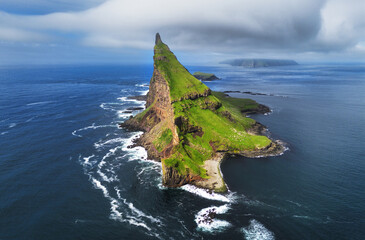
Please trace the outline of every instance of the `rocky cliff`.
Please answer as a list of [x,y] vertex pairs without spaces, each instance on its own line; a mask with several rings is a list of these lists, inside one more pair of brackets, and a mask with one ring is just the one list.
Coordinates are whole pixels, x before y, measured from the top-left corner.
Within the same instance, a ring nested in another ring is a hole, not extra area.
[[258,131],[252,131],[258,125],[254,120],[244,117],[238,109],[234,109],[231,105],[224,105],[218,98],[214,96],[209,88],[190,74],[180,63],[167,45],[162,42],[159,34],[157,34],[154,51],[154,70],[149,89],[146,102],[146,110],[120,125],[131,130],[141,130],[145,132],[136,144],[146,147],[149,158],[155,159],[162,162],[163,178],[162,183],[169,187],[177,187],[188,183],[218,191],[224,191],[226,187],[220,174],[219,163],[226,153],[240,154],[252,157],[259,155],[271,155],[283,151],[281,145],[264,136],[258,135]]

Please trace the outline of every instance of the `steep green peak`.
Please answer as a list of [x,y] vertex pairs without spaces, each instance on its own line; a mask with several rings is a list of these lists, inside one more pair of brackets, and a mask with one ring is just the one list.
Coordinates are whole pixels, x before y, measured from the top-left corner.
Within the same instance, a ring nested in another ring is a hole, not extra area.
[[160,73],[167,82],[170,88],[170,96],[172,101],[174,102],[185,99],[193,99],[202,96],[206,96],[210,95],[210,89],[200,81],[190,74],[190,73],[177,59],[173,52],[171,52],[168,46],[162,42],[159,32],[156,36],[154,51],[154,65],[155,69]]
[[156,33],[155,42],[156,45],[160,43],[162,43],[162,41],[159,33]]

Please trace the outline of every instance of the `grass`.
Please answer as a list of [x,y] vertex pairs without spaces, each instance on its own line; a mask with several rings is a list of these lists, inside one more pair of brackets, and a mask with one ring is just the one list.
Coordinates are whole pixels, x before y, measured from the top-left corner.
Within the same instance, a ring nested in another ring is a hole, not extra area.
[[173,138],[172,132],[170,128],[166,128],[161,134],[161,135],[154,140],[153,143],[156,149],[160,152],[162,152],[166,146],[170,144]]
[[255,100],[244,98],[237,98],[226,96],[225,93],[219,92],[212,92],[212,94],[220,100],[226,107],[230,107],[233,111],[238,110],[241,112],[244,111],[250,110],[254,110],[258,108],[260,106],[259,105]]
[[210,89],[194,77],[188,71],[176,58],[174,54],[170,51],[167,45],[161,42],[157,43],[155,46],[155,57],[154,55],[155,62],[155,66],[168,82],[170,89],[170,95],[172,101],[177,101],[199,93],[201,95]]
[[210,73],[198,72],[194,72],[193,75],[195,77],[199,79],[200,79],[200,78],[204,80],[204,79],[208,79],[215,76],[214,74]]

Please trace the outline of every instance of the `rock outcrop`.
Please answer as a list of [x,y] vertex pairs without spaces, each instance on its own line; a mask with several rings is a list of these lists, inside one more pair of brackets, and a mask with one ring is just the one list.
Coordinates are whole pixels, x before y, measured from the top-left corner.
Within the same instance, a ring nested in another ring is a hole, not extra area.
[[219,78],[213,74],[211,73],[198,72],[194,72],[193,75],[193,76],[202,81],[209,81],[218,80]]
[[259,155],[272,154],[283,150],[281,145],[269,139],[265,136],[259,135],[253,129],[257,128],[255,121],[245,117],[238,111],[231,109],[230,105],[225,106],[219,99],[214,96],[209,88],[190,74],[186,68],[181,65],[167,45],[162,42],[160,35],[156,34],[154,53],[154,69],[147,96],[145,110],[121,124],[121,127],[133,130],[141,130],[145,132],[135,143],[146,148],[149,158],[161,161],[163,173],[162,181],[165,186],[172,187],[177,187],[188,183],[218,191],[226,191],[225,185],[220,173],[219,164],[224,155],[228,153],[240,154],[251,157]]

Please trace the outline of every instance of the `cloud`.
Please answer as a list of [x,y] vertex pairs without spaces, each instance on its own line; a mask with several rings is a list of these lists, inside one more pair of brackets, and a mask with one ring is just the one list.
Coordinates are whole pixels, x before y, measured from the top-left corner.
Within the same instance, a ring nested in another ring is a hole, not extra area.
[[[350,49],[356,49],[359,43],[365,41],[365,21],[362,16],[365,2],[361,0],[295,0],[291,1],[283,0],[274,0],[270,1],[260,0],[187,0],[183,1],[171,0],[109,0],[97,6],[78,12],[60,12],[43,15],[28,15],[22,16],[4,13],[0,13],[0,29],[17,29],[19,37],[13,37],[19,40],[24,32],[24,39],[32,39],[30,35],[39,36],[49,35],[51,40],[96,47],[152,49],[154,33],[160,32],[164,41],[168,42],[174,49],[211,51],[228,53],[237,52],[291,52],[295,53],[343,51]],[[6,40],[12,39],[0,31],[0,39]]]
[[0,39],[2,40],[16,42],[27,42],[38,41],[42,41],[47,39],[47,37],[41,34],[24,30],[13,28],[11,28],[0,26]]

